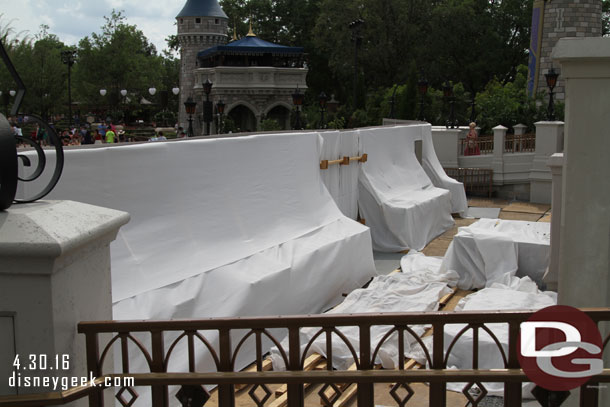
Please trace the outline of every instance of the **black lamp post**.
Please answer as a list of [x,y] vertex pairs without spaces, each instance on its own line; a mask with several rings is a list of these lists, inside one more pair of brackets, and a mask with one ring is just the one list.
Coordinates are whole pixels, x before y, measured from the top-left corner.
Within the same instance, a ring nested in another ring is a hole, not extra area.
[[300,118],[300,111],[302,104],[303,106],[304,98],[304,94],[300,92],[300,91],[297,84],[297,87],[295,91],[292,95],[293,103],[296,108],[296,115],[295,124],[293,129],[296,130],[301,130],[302,126]]
[[391,119],[395,119],[395,97],[397,90],[398,84],[395,84],[391,98],[390,113],[389,115]]
[[549,91],[549,102],[547,114],[548,121],[555,121],[555,112],[553,95],[553,91],[556,85],[559,74],[555,71],[553,67],[545,74],[546,81]]
[[213,106],[209,99],[209,96],[211,92],[213,84],[209,79],[205,79],[207,80],[203,84],[203,89],[206,96],[206,99],[204,103],[203,115],[203,119],[206,124],[206,135],[210,135],[210,124],[213,119]]
[[15,91],[11,90],[10,92],[4,92],[0,91],[0,96],[1,94],[3,102],[5,109],[5,114],[7,118],[9,116],[8,109],[8,105],[10,101],[10,97],[12,96]]
[[220,99],[217,103],[216,107],[219,115],[217,134],[222,134],[223,120],[223,115],[225,107],[225,103],[221,100]]
[[325,129],[326,127],[325,121],[324,118],[324,114],[326,110],[326,106],[328,98],[328,96],[323,91],[319,94],[318,99],[318,100],[320,107],[320,112],[321,116],[319,128],[321,129]]
[[194,136],[193,131],[193,127],[192,123],[193,121],[192,117],[195,113],[196,109],[196,103],[190,95],[187,100],[184,103],[185,108],[186,112],[189,116],[189,125],[187,135],[187,137],[192,137]]
[[421,121],[425,121],[424,110],[425,99],[425,95],[427,94],[429,84],[427,80],[423,77],[418,81],[417,87],[418,85],[418,91],[421,97],[420,102],[419,120]]
[[61,58],[63,63],[67,65],[68,69],[68,93],[69,115],[69,126],[71,129],[72,123],[72,113],[71,90],[71,68],[75,62],[76,50],[65,50],[61,51]]
[[476,122],[476,109],[475,111],[476,103],[476,93],[474,90],[472,93],[471,107],[471,111],[470,122]]
[[363,38],[361,33],[364,20],[358,19],[349,24],[349,27],[352,32],[352,37],[351,39],[354,44],[355,49],[354,54],[354,81],[353,85],[354,99],[354,109],[355,111],[358,107],[358,50]]
[[453,87],[449,82],[450,81],[445,81],[443,86],[443,90],[444,96],[449,103],[450,107],[449,117],[446,123],[446,128],[450,128],[452,129],[456,127],[455,124],[454,100]]

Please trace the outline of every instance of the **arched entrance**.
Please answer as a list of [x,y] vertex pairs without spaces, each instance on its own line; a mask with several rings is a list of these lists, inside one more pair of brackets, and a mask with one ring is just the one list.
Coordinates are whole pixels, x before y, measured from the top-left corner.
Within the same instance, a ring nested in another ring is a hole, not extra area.
[[272,119],[278,122],[282,130],[288,130],[291,128],[290,121],[290,110],[282,105],[277,105],[268,112],[266,116],[267,119]]
[[233,121],[235,125],[235,132],[253,132],[257,131],[257,121],[255,116],[253,112],[247,107],[243,105],[239,105],[230,110],[228,115]]

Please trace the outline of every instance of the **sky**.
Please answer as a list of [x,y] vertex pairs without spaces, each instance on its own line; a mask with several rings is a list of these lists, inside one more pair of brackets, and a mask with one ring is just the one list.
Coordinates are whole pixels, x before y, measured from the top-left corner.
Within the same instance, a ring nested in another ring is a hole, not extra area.
[[40,30],[40,25],[45,24],[50,27],[49,32],[58,36],[60,40],[69,45],[76,45],[81,38],[88,36],[93,32],[101,32],[100,28],[104,23],[103,17],[111,14],[112,9],[123,10],[129,24],[136,25],[156,47],[159,53],[166,48],[165,38],[172,34],[176,34],[175,17],[185,4],[187,0],[90,0],[82,1],[50,0],[0,0],[0,25],[4,28],[8,23],[15,32],[22,32],[20,39],[25,35],[35,36]]

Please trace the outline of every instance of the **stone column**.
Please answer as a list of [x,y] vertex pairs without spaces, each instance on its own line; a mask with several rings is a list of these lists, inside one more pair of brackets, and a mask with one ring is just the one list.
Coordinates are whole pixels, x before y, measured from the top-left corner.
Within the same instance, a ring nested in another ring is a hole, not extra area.
[[[560,64],[566,84],[566,107],[565,154],[561,224],[561,248],[559,272],[559,303],[579,307],[610,307],[610,190],[608,182],[610,171],[610,138],[608,134],[608,107],[610,103],[610,38],[560,39],[553,53],[554,60]],[[609,391],[603,388],[599,393],[601,405],[609,405]],[[610,365],[610,355],[606,352],[603,363],[607,369]],[[602,326],[602,338],[608,333],[607,327]],[[569,400],[566,406],[577,405]]]
[[552,198],[551,202],[552,206],[551,217],[551,231],[550,254],[550,262],[549,267],[543,279],[547,286],[547,290],[557,291],[558,287],[560,252],[561,205],[562,203],[562,179],[564,158],[563,153],[552,154],[547,163],[551,170],[552,178]]
[[492,163],[493,175],[493,183],[497,185],[502,185],[504,178],[504,167],[503,158],[505,146],[505,142],[506,134],[508,129],[501,125],[499,125],[493,128],[494,136],[494,147]]
[[[25,205],[15,205],[5,212],[0,213],[0,326],[7,329],[0,336],[1,361],[0,368],[0,394],[15,394],[15,387],[8,387],[6,378],[12,376],[14,358],[18,354],[23,367],[30,362],[29,355],[34,355],[37,361],[46,358],[47,368],[39,371],[19,370],[22,376],[78,377],[87,376],[84,336],[77,334],[77,322],[89,320],[112,320],[112,306],[109,243],[115,239],[119,228],[130,220],[127,213],[71,201],[40,201]],[[61,389],[20,387],[19,394],[56,391]]]
[[557,121],[553,122],[544,121],[535,123],[536,129],[536,140],[535,155],[532,164],[532,169],[530,173],[530,202],[547,204],[551,204],[551,173],[547,164],[549,158],[552,154],[562,152],[563,148],[564,122]]
[[610,307],[610,190],[608,182],[610,171],[610,138],[608,134],[608,107],[610,103],[610,38],[591,38],[587,39],[561,39],[552,55],[560,63],[567,84],[565,156],[565,167],[563,186],[559,296],[561,304],[584,307]]
[[432,138],[435,151],[439,160],[443,167],[450,168],[458,168],[458,157],[462,152],[459,151],[459,136],[462,130],[458,129],[434,128],[432,130]]

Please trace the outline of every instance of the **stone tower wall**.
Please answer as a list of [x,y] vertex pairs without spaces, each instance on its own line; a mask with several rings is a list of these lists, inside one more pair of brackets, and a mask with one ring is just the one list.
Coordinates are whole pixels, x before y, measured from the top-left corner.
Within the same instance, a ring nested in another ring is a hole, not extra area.
[[186,131],[188,127],[188,116],[185,110],[184,103],[191,95],[197,103],[197,110],[193,118],[194,135],[201,135],[201,127],[197,118],[201,115],[202,111],[201,101],[196,98],[194,88],[201,88],[201,84],[195,83],[195,76],[194,72],[197,67],[197,54],[201,51],[217,45],[222,45],[227,43],[228,39],[228,23],[227,19],[218,17],[207,17],[203,16],[199,17],[177,17],[178,39],[180,46],[181,65],[180,72],[180,82],[179,125],[183,127]]
[[545,5],[540,65],[538,90],[548,91],[544,75],[552,66],[560,74],[555,91],[558,100],[565,100],[565,83],[558,63],[552,63],[551,52],[560,38],[569,37],[600,37],[602,33],[602,25],[601,21],[602,11],[602,0],[547,0]]

